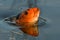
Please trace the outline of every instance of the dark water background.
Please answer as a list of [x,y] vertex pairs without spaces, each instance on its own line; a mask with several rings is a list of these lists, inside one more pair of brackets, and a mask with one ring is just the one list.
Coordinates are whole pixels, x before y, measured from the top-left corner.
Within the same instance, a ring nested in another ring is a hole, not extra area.
[[[46,24],[43,26],[39,26],[39,31],[40,35],[36,38],[37,37],[26,36],[28,37],[24,36],[23,32],[21,35],[15,34],[14,33],[15,39],[16,40],[22,40],[26,37],[27,38],[29,39],[27,40],[60,40],[60,0],[37,0],[37,5],[41,10],[41,16],[47,20],[47,24]],[[27,9],[28,7],[28,5],[27,0],[0,0],[0,40],[10,40],[11,32],[10,31],[14,30],[15,31],[19,31],[19,29],[10,25],[9,25],[4,22],[2,22],[3,19],[10,16],[15,15],[22,11]],[[23,38],[23,39],[22,39],[22,38]]]

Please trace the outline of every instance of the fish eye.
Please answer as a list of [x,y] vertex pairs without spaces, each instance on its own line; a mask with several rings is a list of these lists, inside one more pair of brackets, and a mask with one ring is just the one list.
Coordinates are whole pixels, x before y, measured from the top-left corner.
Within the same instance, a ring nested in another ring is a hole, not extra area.
[[25,11],[25,15],[29,14],[27,13],[29,12]]

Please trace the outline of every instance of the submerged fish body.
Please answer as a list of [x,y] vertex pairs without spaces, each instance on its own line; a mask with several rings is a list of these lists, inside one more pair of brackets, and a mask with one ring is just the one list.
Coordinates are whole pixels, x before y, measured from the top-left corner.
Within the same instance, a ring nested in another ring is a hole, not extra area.
[[16,15],[18,16],[12,17],[11,16],[12,20],[11,18],[12,21],[10,22],[15,21],[16,25],[20,26],[22,28],[18,28],[21,30],[25,33],[32,36],[38,36],[39,35],[38,28],[37,23],[38,25],[38,20],[40,12],[40,10],[38,8],[34,7],[35,8],[30,8],[24,11],[20,14]]

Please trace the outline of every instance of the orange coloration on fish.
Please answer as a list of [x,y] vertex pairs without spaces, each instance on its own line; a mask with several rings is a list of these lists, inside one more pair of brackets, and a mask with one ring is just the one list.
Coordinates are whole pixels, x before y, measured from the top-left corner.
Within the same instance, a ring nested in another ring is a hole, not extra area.
[[38,36],[38,34],[39,34],[37,25],[34,25],[38,23],[37,22],[39,17],[40,11],[39,9],[35,7],[36,8],[30,8],[25,11],[22,12],[21,15],[18,16],[16,20],[16,24],[22,27],[23,28],[20,28],[23,32],[32,36]]

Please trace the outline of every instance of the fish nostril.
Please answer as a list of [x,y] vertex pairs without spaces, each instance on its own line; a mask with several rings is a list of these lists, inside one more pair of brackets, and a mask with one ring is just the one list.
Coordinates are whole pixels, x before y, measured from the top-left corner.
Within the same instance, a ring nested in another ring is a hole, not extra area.
[[25,11],[25,15],[29,14],[27,13],[29,12]]

